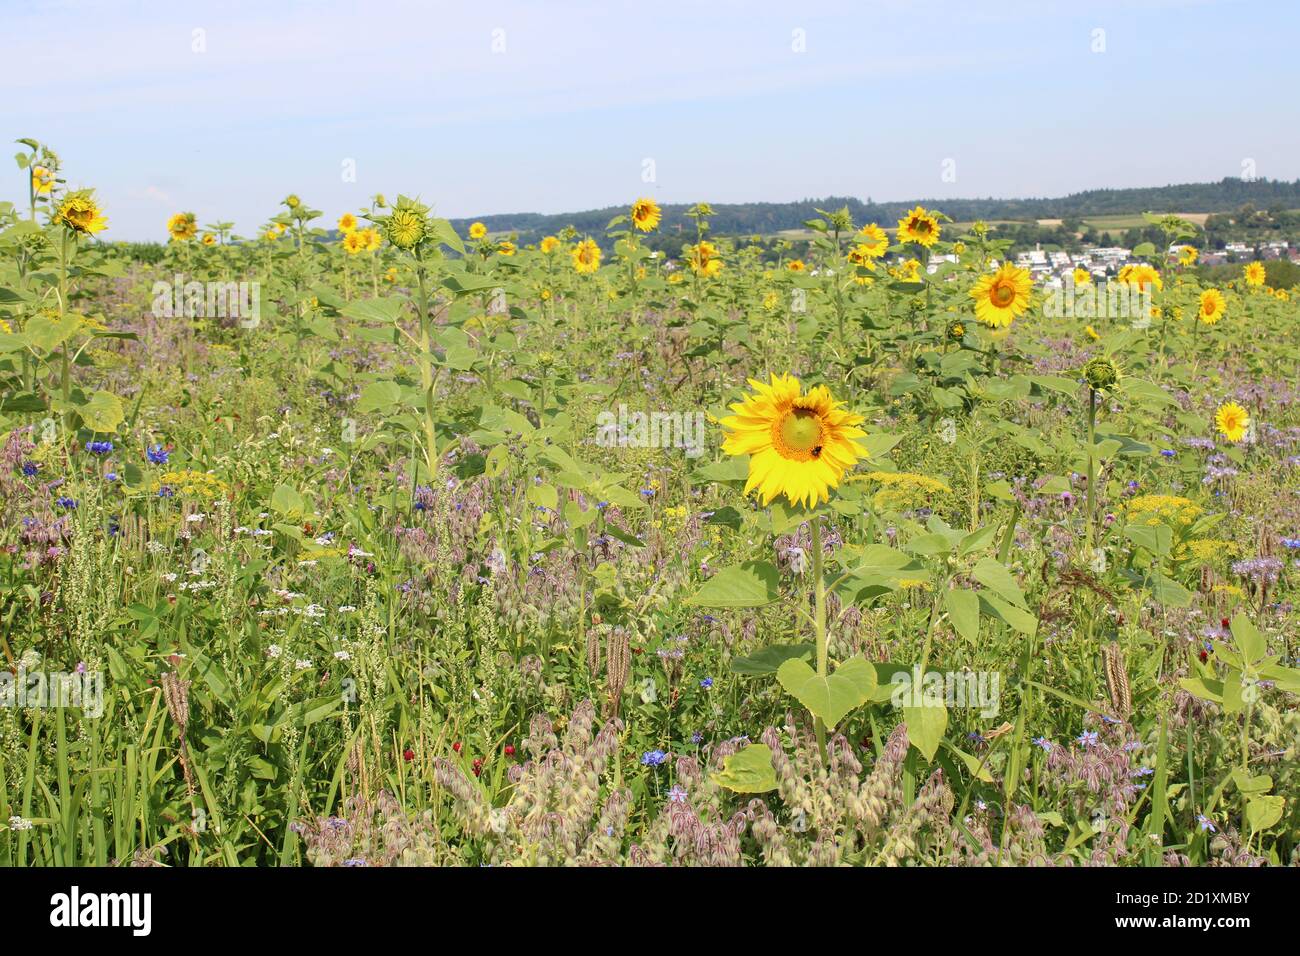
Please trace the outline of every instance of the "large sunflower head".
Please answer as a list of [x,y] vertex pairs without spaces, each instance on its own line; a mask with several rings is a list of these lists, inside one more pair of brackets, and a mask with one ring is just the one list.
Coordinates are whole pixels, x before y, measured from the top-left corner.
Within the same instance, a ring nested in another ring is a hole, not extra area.
[[167,224],[167,230],[172,240],[177,241],[187,241],[194,238],[197,233],[196,215],[192,212],[179,212],[170,217]]
[[1239,442],[1245,437],[1250,425],[1250,418],[1246,409],[1236,402],[1227,402],[1220,406],[1215,415],[1215,423],[1219,432],[1231,442]]
[[1199,318],[1204,324],[1213,325],[1221,319],[1226,310],[1226,300],[1218,289],[1211,288],[1203,291],[1200,297]]
[[571,257],[574,269],[581,274],[591,274],[596,272],[600,266],[602,255],[601,249],[594,240],[587,238],[579,242],[571,251]]
[[106,228],[107,221],[93,196],[93,190],[86,189],[68,193],[59,204],[55,216],[55,222],[63,225],[76,234],[93,235]]
[[804,391],[797,377],[772,375],[770,384],[748,380],[754,392],[730,407],[736,413],[720,421],[727,432],[722,448],[726,454],[751,456],[745,494],[756,490],[764,506],[782,494],[792,504],[812,507],[829,499],[829,491],[838,486],[845,472],[866,454],[854,439],[866,435],[859,427],[864,418],[845,410],[843,402],[835,401],[825,385]]
[[1243,274],[1247,284],[1252,287],[1258,287],[1264,285],[1266,278],[1266,270],[1264,264],[1258,261],[1254,261],[1247,264],[1244,269]]
[[940,226],[936,217],[919,205],[899,219],[898,228],[898,237],[900,242],[913,242],[928,248],[938,241],[940,234]]
[[631,219],[636,229],[643,232],[653,231],[659,224],[661,217],[660,206],[651,198],[640,198],[633,205],[631,209]]
[[970,295],[975,301],[976,316],[979,321],[995,329],[1009,327],[1014,319],[1023,314],[1028,308],[1032,284],[1029,272],[1008,262],[1003,264],[996,272],[982,276],[971,290]]

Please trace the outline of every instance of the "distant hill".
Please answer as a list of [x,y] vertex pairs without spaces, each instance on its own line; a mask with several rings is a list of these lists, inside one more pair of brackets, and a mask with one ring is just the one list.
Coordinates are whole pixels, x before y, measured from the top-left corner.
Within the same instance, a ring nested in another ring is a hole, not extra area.
[[[1262,209],[1288,210],[1300,208],[1300,179],[1293,182],[1262,179],[1251,181],[1226,177],[1218,183],[1196,183],[1143,188],[1090,190],[1056,198],[996,199],[923,199],[883,202],[846,197],[830,197],[782,203],[765,202],[712,204],[711,231],[721,235],[770,234],[803,227],[803,222],[815,216],[814,208],[837,209],[847,205],[858,224],[874,221],[891,228],[905,211],[918,204],[944,212],[956,221],[989,220],[1064,220],[1103,216],[1136,215],[1143,212],[1220,213],[1234,211],[1247,204]],[[627,211],[624,206],[552,215],[532,213],[503,214],[451,220],[463,235],[470,222],[481,221],[493,232],[516,232],[522,242],[533,242],[570,224],[580,232],[602,239],[609,220]],[[694,234],[694,223],[684,215],[690,204],[663,205],[660,235],[666,237],[679,232],[686,238]]]

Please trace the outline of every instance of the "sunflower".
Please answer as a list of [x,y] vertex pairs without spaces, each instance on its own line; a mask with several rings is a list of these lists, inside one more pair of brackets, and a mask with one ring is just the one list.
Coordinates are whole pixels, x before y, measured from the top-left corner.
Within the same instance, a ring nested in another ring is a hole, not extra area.
[[1028,308],[1032,282],[1029,272],[1008,262],[994,273],[981,276],[969,294],[976,300],[975,310],[978,321],[995,329],[1009,327],[1015,318],[1023,314]]
[[631,209],[631,220],[638,231],[647,232],[653,231],[660,223],[661,215],[660,208],[654,200],[647,198],[640,198],[633,205]]
[[1199,316],[1201,321],[1209,326],[1218,322],[1224,315],[1226,308],[1226,300],[1218,289],[1210,288],[1201,293],[1200,299]]
[[762,304],[765,311],[774,311],[779,304],[780,300],[778,293],[775,291],[768,291],[763,295]]
[[795,259],[789,261],[786,265],[786,269],[791,272],[798,273],[803,273],[806,269],[806,264],[801,260]]
[[366,245],[366,241],[359,231],[354,230],[345,233],[343,240],[343,249],[350,255],[357,255],[365,249]]
[[301,204],[300,198],[295,194],[290,194],[281,202],[290,209],[297,209]]
[[750,455],[749,472],[744,494],[756,489],[764,506],[783,494],[791,504],[804,504],[808,507],[828,500],[830,489],[837,487],[846,470],[866,454],[854,440],[866,435],[858,426],[864,418],[846,410],[823,384],[805,392],[796,377],[772,375],[768,386],[750,378],[749,383],[755,394],[745,396],[742,402],[730,405],[735,414],[720,421],[727,433],[722,450],[729,455]]
[[688,259],[689,266],[695,274],[713,278],[723,270],[723,264],[716,247],[712,242],[702,241],[690,248]]
[[480,240],[486,237],[488,231],[485,225],[481,222],[475,222],[470,225],[468,232],[469,236],[472,240]]
[[366,251],[371,252],[377,251],[380,247],[382,243],[382,238],[378,230],[371,228],[366,228],[358,231],[358,235],[361,237]]
[[1290,300],[1290,294],[1288,290],[1279,288],[1280,289],[1275,290],[1274,295],[1277,300],[1285,302]]
[[53,172],[44,166],[32,166],[31,179],[32,189],[35,195],[41,196],[48,195],[51,191],[55,181]]
[[103,230],[108,224],[93,196],[93,190],[79,190],[66,195],[58,207],[55,217],[55,222],[61,224],[76,233],[88,235],[93,235]]
[[1074,268],[1072,275],[1072,281],[1075,286],[1085,286],[1091,284],[1092,280],[1091,274],[1088,270],[1081,268]]
[[516,246],[511,240],[502,240],[497,246],[497,253],[507,257],[515,255],[516,251]]
[[396,283],[398,279],[398,271],[396,267],[389,267],[384,274],[384,281],[391,283]]
[[337,222],[337,226],[340,232],[347,234],[356,230],[358,226],[358,221],[356,216],[350,212],[346,212],[339,217]]
[[874,222],[862,227],[857,234],[859,239],[858,248],[862,250],[865,255],[871,258],[881,258],[886,252],[889,245],[888,237],[884,229]]
[[574,269],[581,274],[591,274],[596,272],[600,266],[602,255],[600,247],[592,239],[588,238],[581,241],[572,249],[570,253]]
[[413,248],[425,238],[428,228],[426,217],[428,211],[427,207],[404,198],[399,198],[399,202],[394,208],[392,213],[384,222],[386,236],[391,243],[399,249],[408,250]]
[[920,281],[920,263],[918,259],[910,258],[903,262],[897,267],[890,270],[890,274],[901,281],[908,282],[915,282]]
[[1227,402],[1219,407],[1215,416],[1215,423],[1219,432],[1231,442],[1239,442],[1244,438],[1250,425],[1250,417],[1245,408],[1234,402]]
[[273,241],[279,238],[280,234],[273,229],[267,229],[264,234],[264,239],[271,241]]
[[560,241],[557,237],[552,235],[543,237],[539,244],[540,251],[544,254],[549,255],[560,245]]
[[1193,246],[1189,245],[1184,245],[1179,252],[1179,261],[1181,265],[1188,266],[1193,265],[1197,260],[1199,256],[1199,250]]
[[1163,291],[1163,281],[1156,269],[1146,264],[1125,265],[1121,270],[1118,276],[1118,281],[1123,284],[1134,285],[1140,289],[1153,285],[1156,291]]
[[180,212],[171,216],[167,223],[167,231],[173,241],[186,241],[194,238],[197,232],[196,215],[191,212]]
[[201,239],[202,244],[206,246],[214,246],[217,242],[217,237],[213,234],[209,233],[205,233]]
[[938,241],[940,234],[940,226],[934,215],[918,205],[898,221],[898,237],[901,242],[914,242],[927,248],[932,246]]
[[1264,284],[1266,277],[1266,270],[1264,264],[1256,261],[1247,264],[1244,269],[1243,274],[1248,285],[1252,287],[1258,287]]

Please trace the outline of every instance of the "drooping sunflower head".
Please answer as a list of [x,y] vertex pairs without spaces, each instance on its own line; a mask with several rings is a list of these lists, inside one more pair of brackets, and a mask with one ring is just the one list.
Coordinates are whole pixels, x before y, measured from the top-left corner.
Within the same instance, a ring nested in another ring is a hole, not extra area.
[[843,402],[835,401],[825,385],[804,391],[798,379],[790,375],[772,375],[769,384],[748,380],[753,392],[730,408],[736,413],[720,421],[727,433],[722,447],[725,454],[750,456],[749,473],[744,494],[756,490],[764,506],[782,494],[792,504],[810,507],[828,500],[830,490],[838,486],[845,472],[866,454],[855,440],[866,435],[859,427],[864,418],[845,409]]
[[180,212],[171,216],[167,223],[167,231],[173,241],[187,241],[194,238],[197,232],[196,215],[192,212]]
[[66,195],[59,204],[55,216],[55,222],[64,226],[75,233],[87,235],[93,235],[106,228],[107,221],[93,196],[93,190],[86,189],[73,192]]
[[411,250],[426,238],[429,229],[427,219],[428,207],[405,197],[400,197],[390,215],[383,220],[384,231],[389,242],[400,249]]
[[498,254],[507,257],[515,255],[516,251],[515,243],[509,240],[502,240],[497,246],[496,250]]
[[346,212],[339,217],[337,223],[338,229],[345,234],[351,233],[358,228],[358,221],[356,216],[350,212]]
[[1263,285],[1266,279],[1266,269],[1262,262],[1255,261],[1247,264],[1244,269],[1243,274],[1248,285],[1252,287],[1258,287]]
[[602,251],[596,242],[589,237],[579,242],[570,253],[574,269],[581,274],[593,274],[599,269],[602,256]]
[[661,218],[660,206],[651,198],[639,198],[633,205],[631,209],[631,219],[636,229],[643,232],[649,232],[657,228]]
[[1218,289],[1213,288],[1204,290],[1200,297],[1199,317],[1201,322],[1208,325],[1212,325],[1218,322],[1223,316],[1226,310],[1226,301],[1222,293]]
[[870,223],[862,227],[858,232],[859,242],[858,247],[867,256],[871,258],[881,258],[886,252],[889,245],[888,235],[877,223]]
[[470,225],[468,232],[470,239],[475,240],[480,240],[486,237],[488,231],[486,226],[481,222],[475,222]]
[[979,321],[994,329],[1009,327],[1015,318],[1025,313],[1028,309],[1032,284],[1030,273],[1007,261],[996,272],[982,276],[971,290],[970,295],[975,301],[976,316]]
[[694,274],[706,277],[713,277],[719,274],[723,268],[723,262],[715,245],[707,241],[702,241],[691,247],[687,258],[688,264]]
[[1220,406],[1216,412],[1215,419],[1216,428],[1225,438],[1234,443],[1243,440],[1250,426],[1250,417],[1246,409],[1236,402],[1227,402]]
[[928,248],[932,246],[940,239],[940,226],[936,217],[919,205],[899,219],[898,228],[898,237],[900,242],[913,242]]
[[552,235],[543,237],[539,244],[539,249],[543,254],[550,255],[560,244],[559,238]]

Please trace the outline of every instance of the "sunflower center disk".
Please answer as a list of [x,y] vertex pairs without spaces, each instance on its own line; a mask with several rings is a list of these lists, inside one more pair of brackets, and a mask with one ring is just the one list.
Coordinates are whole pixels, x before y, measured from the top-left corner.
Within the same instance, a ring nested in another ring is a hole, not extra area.
[[795,409],[782,420],[780,426],[780,437],[787,449],[801,458],[808,455],[821,443],[822,427],[817,415],[812,411],[801,409]]
[[998,283],[993,288],[991,297],[994,304],[1000,307],[1005,307],[1011,304],[1015,297],[1015,291],[1013,287],[1005,283]]

